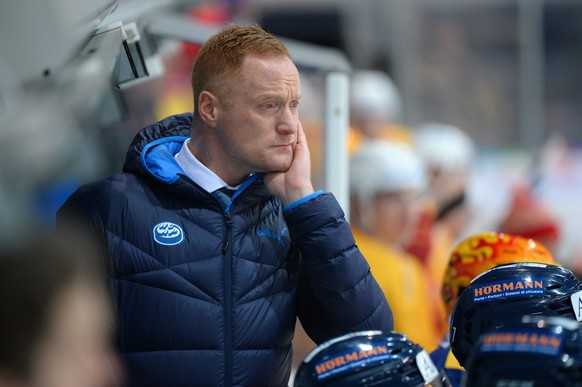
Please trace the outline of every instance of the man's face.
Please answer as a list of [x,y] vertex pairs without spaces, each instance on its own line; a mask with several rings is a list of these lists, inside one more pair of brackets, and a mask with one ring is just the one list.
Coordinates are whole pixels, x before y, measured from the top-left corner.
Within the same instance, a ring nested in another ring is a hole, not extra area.
[[216,130],[229,168],[236,168],[238,174],[245,175],[254,172],[287,171],[292,163],[299,123],[298,110],[300,95],[300,82],[298,70],[288,57],[267,58],[248,57],[243,62],[240,77],[230,77],[227,81],[230,91],[226,105],[221,101]]
[[414,192],[410,190],[403,190],[399,191],[378,193],[374,200],[374,205],[375,223],[374,227],[378,236],[391,245],[400,246],[406,242],[410,232],[410,228],[413,224],[413,217],[415,213],[416,200],[416,196]]

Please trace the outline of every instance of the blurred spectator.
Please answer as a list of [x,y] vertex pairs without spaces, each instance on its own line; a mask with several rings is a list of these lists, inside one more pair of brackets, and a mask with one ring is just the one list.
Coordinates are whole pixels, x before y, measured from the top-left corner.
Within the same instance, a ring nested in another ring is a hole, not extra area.
[[433,279],[439,288],[450,252],[456,242],[461,236],[468,223],[467,187],[474,151],[474,144],[467,134],[455,126],[438,123],[426,123],[416,128],[414,132],[414,145],[427,166],[429,177],[428,189],[414,234],[406,248],[410,252],[421,259],[426,264]]
[[352,157],[350,167],[351,213],[351,221],[356,242],[371,266],[371,271],[383,290],[393,311],[395,329],[408,335],[410,339],[431,350],[436,346],[440,337],[444,331],[443,323],[444,317],[438,297],[438,292],[432,283],[428,274],[419,261],[402,249],[402,244],[406,237],[413,219],[416,202],[426,183],[424,167],[420,158],[410,146],[383,140],[366,140]]
[[560,237],[560,228],[558,220],[549,207],[539,198],[537,198],[531,190],[524,186],[517,186],[513,193],[512,203],[508,212],[500,223],[500,231],[535,239],[540,242],[555,254],[557,250]]
[[100,259],[95,252],[101,251],[91,239],[70,230],[57,235],[44,235],[30,234],[30,244],[6,249],[0,253],[0,354],[0,386],[13,387],[35,386],[52,387],[100,387],[121,385],[115,374],[119,374],[119,368],[110,343],[112,331],[112,312],[104,278],[99,276],[95,259]]
[[352,73],[350,88],[350,130],[348,140],[349,153],[354,153],[365,139],[385,139],[410,143],[412,139],[410,129],[398,124],[402,106],[400,93],[390,77],[385,72],[374,70],[359,70]]
[[439,123],[427,123],[414,128],[414,144],[417,150],[427,165],[430,174],[429,187],[432,196],[440,209],[465,190],[474,153],[474,144],[471,138],[461,129],[451,125]]
[[[534,240],[512,235],[493,232],[483,232],[467,237],[455,246],[451,253],[444,275],[441,292],[442,300],[445,307],[447,316],[451,315],[454,305],[465,288],[469,287],[472,280],[481,274],[498,265],[525,261],[546,263],[551,264],[555,263],[552,255],[543,245]],[[436,350],[431,353],[431,357],[437,366],[444,368],[453,386],[459,386],[464,370],[450,351],[449,334],[447,333]]]

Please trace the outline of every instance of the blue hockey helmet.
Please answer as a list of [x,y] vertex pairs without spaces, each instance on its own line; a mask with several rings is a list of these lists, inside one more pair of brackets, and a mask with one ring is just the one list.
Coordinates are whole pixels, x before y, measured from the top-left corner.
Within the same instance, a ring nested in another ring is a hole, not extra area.
[[424,349],[420,346],[408,340],[406,336],[397,332],[363,331],[348,334],[330,340],[320,345],[308,354],[301,364],[297,372],[294,383],[294,387],[321,386],[378,386],[383,385],[396,386],[451,386],[442,370],[438,370]]
[[560,266],[537,263],[523,262],[519,263],[501,265],[489,270],[473,279],[469,287],[464,290],[454,306],[451,318],[450,333],[451,349],[461,366],[464,366],[472,348],[483,332],[496,327],[506,321],[527,315],[558,316],[574,319],[581,318],[580,314],[582,309],[575,305],[574,296],[580,297],[582,284],[571,271]]
[[463,386],[472,387],[499,386],[557,387],[566,386],[582,386],[582,330],[577,321],[561,317],[525,316],[520,319],[506,321],[500,326],[484,333],[473,348],[466,367],[467,371],[463,380]]

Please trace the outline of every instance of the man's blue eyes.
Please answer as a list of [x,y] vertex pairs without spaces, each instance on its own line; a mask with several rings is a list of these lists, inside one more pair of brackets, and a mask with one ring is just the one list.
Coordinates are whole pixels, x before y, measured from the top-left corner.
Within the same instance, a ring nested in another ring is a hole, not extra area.
[[[263,105],[264,108],[271,109],[275,108],[277,109],[282,105],[280,104],[271,103],[267,103]],[[288,105],[292,108],[296,108],[299,106],[299,102],[295,102]]]

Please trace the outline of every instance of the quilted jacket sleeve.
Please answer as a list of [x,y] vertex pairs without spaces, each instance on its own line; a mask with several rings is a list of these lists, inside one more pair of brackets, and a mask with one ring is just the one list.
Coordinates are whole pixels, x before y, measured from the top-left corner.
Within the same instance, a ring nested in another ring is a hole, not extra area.
[[350,332],[374,329],[388,331],[393,330],[393,315],[381,289],[372,275],[368,264],[356,245],[350,227],[340,206],[331,193],[324,193],[286,212],[285,217],[294,246],[301,253],[301,264],[300,283],[298,293],[298,315],[304,328],[313,341],[319,344],[329,338]]

